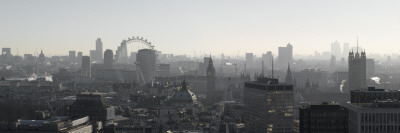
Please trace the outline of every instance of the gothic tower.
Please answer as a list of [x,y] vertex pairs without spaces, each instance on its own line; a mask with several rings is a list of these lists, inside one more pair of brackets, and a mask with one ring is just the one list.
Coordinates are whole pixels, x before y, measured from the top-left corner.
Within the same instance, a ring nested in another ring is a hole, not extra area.
[[209,65],[208,63],[207,72],[207,97],[211,97],[213,92],[215,91],[216,81],[216,73],[215,69],[213,65],[213,61],[210,55]]
[[365,50],[363,51],[361,51],[361,55],[358,51],[358,47],[356,53],[352,52],[354,51],[349,52],[348,63],[348,75],[349,73],[348,80],[349,90],[353,90],[366,89],[366,57]]
[[293,80],[291,73],[290,66],[288,63],[288,67],[285,80],[285,83],[290,84],[294,83],[293,82],[292,80]]

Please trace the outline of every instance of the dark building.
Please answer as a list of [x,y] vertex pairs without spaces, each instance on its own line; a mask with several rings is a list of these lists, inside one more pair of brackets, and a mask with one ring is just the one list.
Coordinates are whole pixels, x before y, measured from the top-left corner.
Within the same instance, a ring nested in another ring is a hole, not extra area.
[[142,49],[138,51],[136,62],[137,61],[139,72],[141,72],[141,75],[143,75],[144,81],[141,80],[141,83],[148,83],[152,81],[156,75],[157,68],[156,59],[156,51],[151,49]]
[[349,53],[348,62],[348,69],[349,75],[348,79],[349,89],[352,90],[366,89],[366,56],[365,51],[362,51],[361,54],[358,52],[358,48],[356,53],[353,53],[353,51]]
[[109,49],[107,49],[104,53],[104,62],[103,60],[104,64],[104,69],[112,69],[114,64],[112,63],[114,63],[113,58],[113,51]]
[[207,97],[211,98],[214,91],[215,91],[216,81],[216,71],[213,64],[213,61],[210,55],[209,63],[208,64],[206,76],[207,76]]
[[11,55],[11,48],[2,48],[2,54],[0,55]]
[[289,84],[293,84],[293,80],[290,68],[290,66],[288,63],[288,67],[285,80],[285,83]]
[[39,63],[43,65],[44,63],[45,65],[45,54],[44,56],[42,49],[41,52],[39,56]]
[[81,72],[82,76],[92,77],[91,76],[91,60],[89,56],[84,56],[82,57],[82,61],[81,66],[82,64]]
[[294,98],[293,93],[293,85],[289,84],[279,83],[278,79],[270,78],[265,78],[261,77],[255,81],[245,82],[244,99],[244,107],[245,105],[244,118],[245,118],[244,122],[246,126],[246,133],[292,133],[294,124],[293,115]]
[[95,121],[105,121],[111,119],[113,119],[115,115],[115,110],[113,106],[109,106],[105,101],[103,94],[97,93],[83,93],[76,96],[76,101],[71,105],[70,110],[70,115],[73,116],[75,115],[80,116],[89,116],[90,120]]
[[368,87],[368,90],[354,90],[350,91],[350,102],[353,103],[369,103],[373,102],[377,100],[381,100],[396,99],[400,99],[400,91],[396,90],[389,90],[381,89],[377,89],[374,87]]
[[300,133],[348,133],[348,110],[339,104],[323,102],[322,104],[315,104],[300,106],[299,111],[299,112],[300,118],[299,116],[300,123],[299,125],[300,129]]

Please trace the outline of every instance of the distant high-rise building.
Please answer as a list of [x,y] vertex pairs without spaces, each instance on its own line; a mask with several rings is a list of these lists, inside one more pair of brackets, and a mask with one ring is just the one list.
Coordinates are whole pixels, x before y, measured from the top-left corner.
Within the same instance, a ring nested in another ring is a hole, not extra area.
[[246,67],[248,70],[252,70],[254,66],[253,65],[254,57],[253,53],[246,53],[245,61],[246,65]]
[[41,52],[39,56],[39,63],[43,65],[44,63],[45,65],[45,56],[42,50],[41,51]]
[[332,55],[330,61],[330,66],[332,66],[332,67],[336,66],[336,56],[334,55]]
[[366,89],[366,56],[365,51],[362,51],[361,54],[358,52],[358,48],[356,53],[355,54],[352,50],[349,54],[348,61],[348,74],[349,72],[348,81],[349,89],[352,90]]
[[77,60],[78,58],[77,62],[80,63],[82,62],[82,58],[83,54],[80,50],[77,54]]
[[136,60],[137,52],[131,52],[130,56],[130,60],[132,63],[136,62]]
[[138,69],[141,73],[141,76],[142,74],[145,81],[142,81],[142,83],[146,82],[147,83],[151,82],[156,74],[157,69],[156,58],[156,51],[151,49],[142,49],[138,51],[137,58]]
[[353,103],[370,103],[377,100],[397,99],[400,99],[400,91],[396,90],[377,89],[374,87],[368,87],[368,90],[354,90],[350,91],[350,102]]
[[366,59],[366,73],[367,77],[369,77],[375,74],[375,63],[374,59]]
[[107,49],[104,53],[104,62],[103,60],[104,64],[104,68],[107,69],[112,69],[113,67],[113,62],[114,64],[113,57],[113,51],[109,49]]
[[293,60],[293,48],[291,44],[290,43],[285,47],[279,47],[278,50],[278,66],[280,69],[284,69],[288,63],[291,64]]
[[257,81],[253,81],[245,82],[244,99],[245,112],[244,110],[245,117],[246,133],[292,133],[293,131],[294,122],[293,118],[294,104],[293,85],[279,83],[278,79],[270,78],[258,78]]
[[2,55],[11,55],[11,48],[2,48]]
[[96,43],[96,56],[95,61],[97,62],[101,62],[103,59],[103,45],[101,39],[102,38],[97,38]]
[[203,62],[199,62],[198,70],[197,74],[198,72],[198,75],[203,75],[203,76],[207,75],[207,68],[209,64],[210,57],[204,57],[203,60]]
[[339,42],[337,41],[335,41],[335,42],[331,44],[331,54],[337,57],[340,57],[341,55],[341,50],[342,50]]
[[89,56],[83,56],[82,59],[82,65],[81,63],[82,67],[81,72],[83,76],[86,76],[91,77],[91,61]]
[[335,103],[328,103],[324,102],[321,104],[317,104],[305,105],[301,106],[299,110],[299,114],[300,118],[299,119],[300,123],[299,128],[300,126],[300,133],[348,133],[348,112],[347,108],[344,107],[339,104]]
[[[264,61],[265,67],[266,67],[270,69],[271,69],[272,60],[273,56],[272,58],[272,53],[273,52],[269,51],[267,52],[265,53],[267,54],[262,54],[262,60]],[[267,68],[263,68],[265,69]]]
[[212,95],[215,90],[216,82],[216,71],[213,64],[213,61],[210,55],[208,66],[207,69],[206,77],[207,75],[207,97],[209,98],[213,96],[214,95]]
[[346,57],[349,52],[350,48],[350,47],[349,43],[344,43],[343,46],[342,57]]
[[75,62],[76,60],[76,51],[69,51],[69,59],[71,62]]
[[[116,62],[120,64],[126,64],[128,61],[128,56],[127,45],[127,41],[125,40],[124,39],[121,43],[121,44],[118,48],[116,52]],[[156,55],[155,53],[154,51],[154,55]]]
[[91,61],[95,61],[96,63],[98,62],[93,59],[95,59],[97,55],[96,50],[90,50],[90,58],[94,60]]

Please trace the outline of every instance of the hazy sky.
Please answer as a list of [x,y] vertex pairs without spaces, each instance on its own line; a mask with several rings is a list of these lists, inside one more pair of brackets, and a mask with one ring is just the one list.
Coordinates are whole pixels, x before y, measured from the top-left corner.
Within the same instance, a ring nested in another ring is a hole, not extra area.
[[275,0],[250,1],[222,0],[215,1],[171,0],[154,1],[150,0],[115,0],[111,1],[93,0],[17,0],[1,0],[0,5],[0,47],[11,47],[14,55],[18,48],[19,54],[40,52],[42,48],[46,55],[67,55],[69,50],[83,51],[84,55],[88,55],[90,50],[95,48],[95,38],[102,38],[104,49],[116,50],[122,40],[134,36],[143,36],[152,42],[156,49],[164,53],[185,54],[192,55],[195,50],[197,54],[204,53],[218,54],[223,52],[233,56],[239,52],[242,57],[245,52],[253,52],[258,55],[269,50],[276,54],[278,46],[284,46],[288,43],[294,44],[294,54],[313,54],[314,50],[323,51],[330,51],[330,44],[337,39],[340,43],[347,42],[354,46],[359,35],[359,43],[367,52],[382,53],[400,53],[400,0],[391,1],[343,0],[295,0],[291,1]]

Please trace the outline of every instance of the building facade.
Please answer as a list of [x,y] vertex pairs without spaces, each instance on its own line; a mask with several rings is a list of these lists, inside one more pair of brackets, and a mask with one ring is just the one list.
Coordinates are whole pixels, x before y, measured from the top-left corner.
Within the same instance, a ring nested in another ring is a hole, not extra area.
[[293,110],[294,102],[293,89],[293,85],[280,83],[279,84],[278,79],[268,78],[258,78],[257,81],[246,82],[245,85],[244,95],[245,117],[246,133],[257,133],[261,132],[268,133],[289,133],[293,132],[294,121],[293,120]]
[[348,62],[348,67],[349,77],[348,81],[349,89],[352,90],[366,89],[366,56],[365,51],[362,51],[360,54],[357,49],[357,51],[355,54],[353,51],[349,53]]

